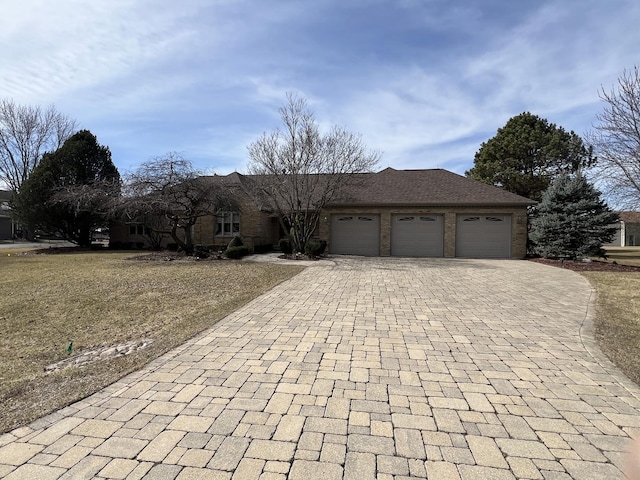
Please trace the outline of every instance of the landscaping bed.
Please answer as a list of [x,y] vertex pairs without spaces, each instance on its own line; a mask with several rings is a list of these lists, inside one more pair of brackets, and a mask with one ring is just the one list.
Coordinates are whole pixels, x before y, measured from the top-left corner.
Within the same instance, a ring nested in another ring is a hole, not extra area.
[[563,260],[540,258],[531,258],[529,261],[557,267],[579,272],[640,272],[640,267],[636,266],[619,264],[615,262],[609,262],[596,260],[588,261]]

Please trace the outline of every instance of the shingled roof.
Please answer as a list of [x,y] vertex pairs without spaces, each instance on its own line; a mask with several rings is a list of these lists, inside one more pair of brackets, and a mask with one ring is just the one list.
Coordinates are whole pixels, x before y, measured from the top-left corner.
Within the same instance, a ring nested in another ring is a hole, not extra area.
[[[409,206],[490,206],[517,207],[535,205],[535,201],[487,184],[441,169],[401,170],[387,168],[379,172],[355,174],[353,184],[348,186],[340,197],[326,206]],[[254,176],[234,172],[226,176],[218,176],[208,177],[228,186],[241,186],[250,191]]]
[[532,200],[457,174],[441,169],[407,170],[396,170],[392,168],[388,168],[377,173],[359,174],[357,184],[350,187],[342,199],[331,203],[332,206],[345,205],[388,205],[463,206],[467,205],[502,206],[527,206],[537,203]]
[[626,223],[640,223],[640,212],[636,211],[620,211],[622,212],[618,212],[620,219]]

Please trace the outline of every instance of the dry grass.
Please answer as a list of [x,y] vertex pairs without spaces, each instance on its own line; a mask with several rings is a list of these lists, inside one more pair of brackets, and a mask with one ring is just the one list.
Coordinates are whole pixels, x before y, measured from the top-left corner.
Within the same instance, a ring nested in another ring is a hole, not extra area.
[[[250,300],[301,271],[300,267],[227,261],[185,262],[148,262],[125,260],[131,253],[82,253],[22,256],[3,248],[0,252],[0,320],[3,326],[3,334],[0,338],[0,432],[11,430],[96,391],[133,371],[212,325]],[[43,367],[67,357],[66,349],[70,339],[74,340],[74,354],[99,346],[108,345],[150,337],[154,341],[151,347],[128,356],[94,363],[82,368],[72,368],[48,375],[44,374]]]
[[640,385],[640,313],[640,272],[585,272],[583,273],[597,290],[597,296],[595,330],[596,339],[603,353],[625,373],[631,380]]

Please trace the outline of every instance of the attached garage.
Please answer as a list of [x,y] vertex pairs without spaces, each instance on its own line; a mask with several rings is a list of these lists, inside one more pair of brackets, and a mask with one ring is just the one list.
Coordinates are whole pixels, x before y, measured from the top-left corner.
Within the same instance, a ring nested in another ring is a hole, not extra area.
[[391,255],[398,256],[421,257],[443,257],[444,224],[442,215],[408,214],[397,214],[391,216]]
[[331,236],[330,251],[334,254],[344,254],[370,256],[376,256],[380,255],[380,215],[353,214],[331,215]]
[[457,215],[456,230],[456,257],[479,258],[511,258],[511,216],[504,215],[478,214],[476,215]]

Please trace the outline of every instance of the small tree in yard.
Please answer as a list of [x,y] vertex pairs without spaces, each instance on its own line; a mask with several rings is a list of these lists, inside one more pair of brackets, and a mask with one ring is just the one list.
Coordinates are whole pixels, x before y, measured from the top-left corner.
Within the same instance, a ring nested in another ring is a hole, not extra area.
[[605,257],[605,252],[601,245],[612,240],[616,231],[614,224],[619,218],[617,214],[611,211],[600,197],[600,192],[591,185],[580,172],[572,176],[565,173],[558,176],[543,195],[541,203],[537,207],[537,215],[533,218],[530,236],[536,252],[544,257],[577,259],[588,256]]
[[305,100],[293,94],[287,94],[287,101],[279,110],[284,129],[265,134],[248,146],[250,160],[249,173],[255,175],[256,195],[278,214],[284,231],[289,232],[292,246],[297,252],[304,252],[306,244],[312,237],[317,226],[321,210],[328,204],[339,197],[347,186],[355,182],[354,174],[368,172],[377,164],[380,155],[376,152],[368,152],[359,136],[335,125],[328,133],[322,134],[313,114],[308,108]]
[[170,153],[162,157],[157,158],[143,164],[134,172],[127,177],[125,184],[125,194],[119,208],[121,218],[143,222],[156,235],[168,234],[176,244],[189,255],[193,254],[194,246],[192,228],[200,218],[213,215],[220,210],[230,210],[235,208],[235,202],[231,192],[205,177],[195,170],[191,162],[174,153]]

